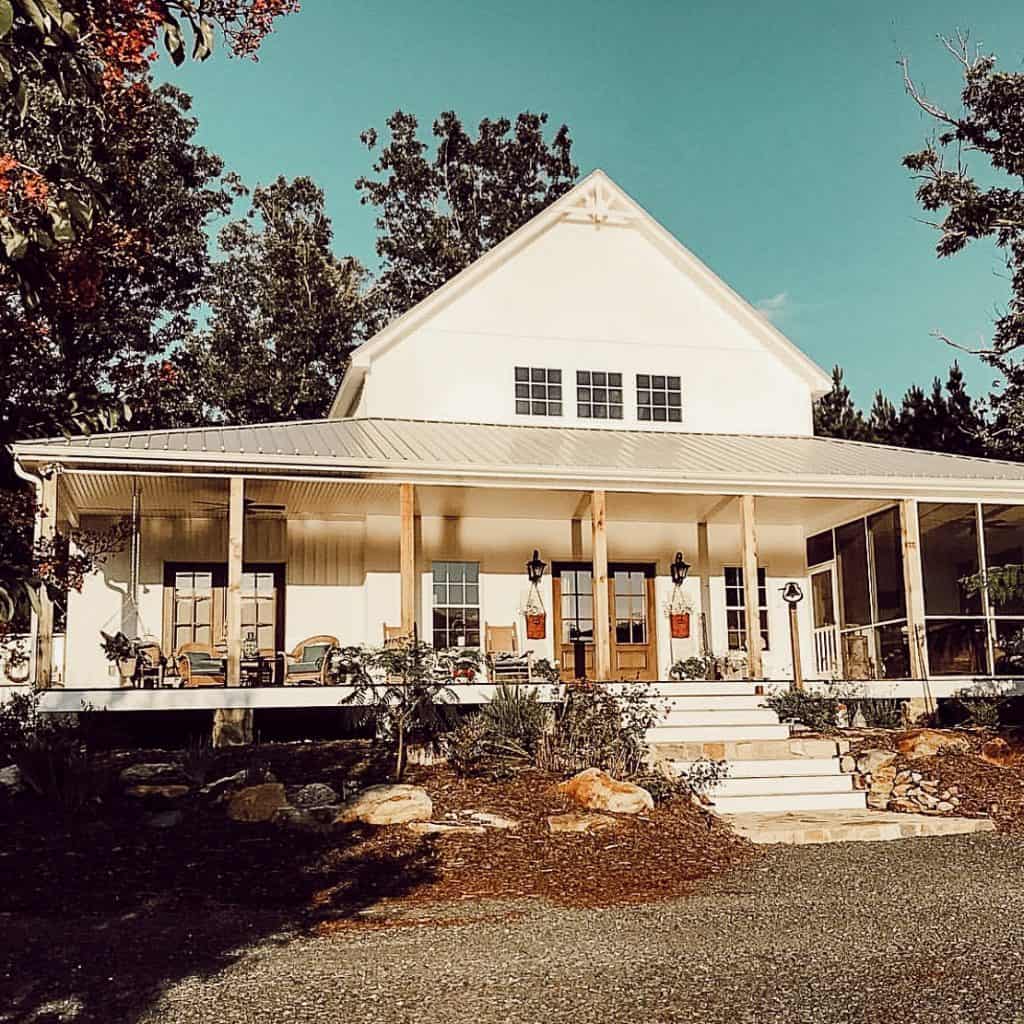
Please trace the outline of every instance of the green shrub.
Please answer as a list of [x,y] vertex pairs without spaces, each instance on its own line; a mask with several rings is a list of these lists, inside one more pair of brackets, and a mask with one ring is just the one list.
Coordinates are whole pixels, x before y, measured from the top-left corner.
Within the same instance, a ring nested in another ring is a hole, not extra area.
[[445,738],[445,747],[449,764],[456,773],[463,776],[476,773],[488,757],[489,751],[489,726],[480,713],[476,712],[464,718]]
[[953,702],[966,717],[968,725],[980,728],[994,729],[999,727],[1004,709],[1009,700],[999,686],[987,681],[978,681],[970,687],[961,689],[953,694]]
[[107,793],[111,780],[110,773],[97,767],[88,750],[73,737],[53,730],[43,730],[29,736],[16,753],[15,761],[27,786],[38,796],[68,819],[76,817],[97,804]]
[[839,726],[841,703],[837,698],[810,694],[803,691],[788,689],[774,692],[766,696],[765,702],[778,716],[781,722],[801,724],[815,731],[826,733],[835,731]]
[[846,700],[847,713],[848,721],[852,724],[858,711],[863,718],[865,726],[869,728],[888,729],[897,729],[903,726],[903,709],[906,702],[902,700],[883,698],[855,698]]
[[207,736],[200,736],[192,740],[184,750],[182,754],[182,769],[185,775],[197,785],[203,785],[207,780],[217,758],[218,754],[212,743],[212,739]]
[[706,680],[712,678],[714,673],[714,658],[709,656],[699,657],[695,656],[677,661],[670,670],[669,675],[671,679],[679,681],[692,680]]
[[487,727],[489,743],[494,747],[527,757],[533,757],[548,721],[548,709],[540,702],[538,689],[513,686],[503,683],[498,686],[491,701],[482,706],[480,714]]

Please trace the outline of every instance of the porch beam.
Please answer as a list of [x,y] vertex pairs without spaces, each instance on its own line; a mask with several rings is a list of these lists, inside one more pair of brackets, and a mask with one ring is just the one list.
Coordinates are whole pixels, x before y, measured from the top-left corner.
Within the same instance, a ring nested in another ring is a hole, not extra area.
[[756,530],[755,495],[745,494],[740,497],[740,514],[745,606],[745,629],[749,676],[753,679],[763,679],[763,665],[758,588],[758,550]]
[[241,634],[241,589],[244,535],[244,477],[233,476],[230,480],[228,532],[229,532],[226,608],[227,656],[227,677],[226,682],[229,687],[240,686]]
[[594,659],[594,673],[598,681],[608,680],[611,675],[610,623],[606,507],[606,492],[602,490],[593,492],[591,502],[591,514],[593,537],[592,553],[593,557]]
[[415,488],[411,483],[402,483],[400,487],[400,569],[401,591],[401,626],[403,636],[413,637],[415,627]]
[[708,522],[697,522],[697,569],[699,577],[699,587],[701,611],[701,650],[705,657],[712,655],[714,650],[711,608],[710,562],[708,532]]
[[[36,618],[35,680],[37,689],[50,689],[53,684],[54,616],[53,603],[44,584],[39,589],[39,608]],[[58,471],[51,466],[48,472],[41,472],[41,486],[38,493],[40,507],[37,519],[36,538],[40,541],[52,541],[55,536],[58,512]]]
[[901,499],[900,504],[900,527],[904,574],[904,583],[911,671],[912,678],[926,680],[929,676],[929,670],[925,637],[925,611],[918,508],[917,499]]

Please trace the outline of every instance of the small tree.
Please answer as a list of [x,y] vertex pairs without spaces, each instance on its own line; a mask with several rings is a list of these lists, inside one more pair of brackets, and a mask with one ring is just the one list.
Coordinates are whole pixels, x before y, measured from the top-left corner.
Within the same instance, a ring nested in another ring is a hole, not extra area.
[[357,705],[364,711],[365,719],[383,727],[389,739],[395,746],[394,779],[399,781],[404,773],[408,737],[414,732],[434,739],[453,719],[447,712],[458,697],[452,686],[454,664],[474,661],[479,668],[479,652],[460,649],[456,654],[439,650],[415,638],[364,652],[362,659],[348,658],[348,669],[352,690],[342,703]]

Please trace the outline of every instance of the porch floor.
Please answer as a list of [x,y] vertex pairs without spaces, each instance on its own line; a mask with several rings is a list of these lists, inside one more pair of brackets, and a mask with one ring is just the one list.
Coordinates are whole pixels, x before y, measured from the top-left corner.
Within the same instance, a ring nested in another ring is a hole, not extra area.
[[745,813],[721,816],[738,834],[757,844],[778,844],[801,845],[847,842],[875,842],[911,838],[990,832],[996,831],[994,822],[986,818],[962,818],[886,812],[867,809],[777,813]]

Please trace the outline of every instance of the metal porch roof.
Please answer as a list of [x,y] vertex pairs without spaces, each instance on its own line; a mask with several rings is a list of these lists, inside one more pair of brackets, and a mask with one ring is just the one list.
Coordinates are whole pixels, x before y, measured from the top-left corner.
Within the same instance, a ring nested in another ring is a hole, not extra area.
[[99,434],[18,442],[12,449],[21,460],[117,464],[228,464],[270,469],[282,467],[323,471],[399,470],[501,475],[585,476],[686,481],[887,480],[970,482],[1024,486],[1024,464],[814,437],[737,435],[355,418],[256,425]]

